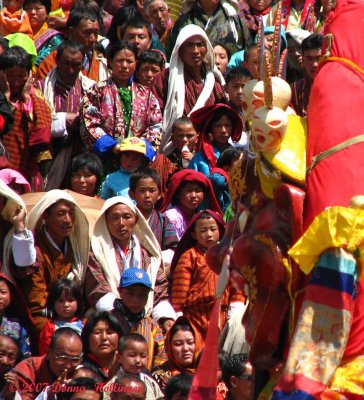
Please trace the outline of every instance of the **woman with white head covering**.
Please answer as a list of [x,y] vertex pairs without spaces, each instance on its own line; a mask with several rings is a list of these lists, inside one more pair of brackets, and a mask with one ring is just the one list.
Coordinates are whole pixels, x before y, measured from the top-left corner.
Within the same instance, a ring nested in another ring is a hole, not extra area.
[[224,93],[222,87],[224,80],[220,72],[215,65],[214,55],[212,46],[206,34],[203,29],[195,25],[189,25],[181,29],[171,56],[169,68],[156,77],[152,89],[158,100],[163,113],[163,136],[160,149],[164,149],[170,139],[172,125],[175,120],[183,115],[188,115],[192,112],[206,105],[212,105],[224,99]]
[[91,243],[92,252],[94,256],[90,260],[88,272],[85,280],[86,290],[90,295],[97,309],[112,309],[114,300],[119,297],[118,289],[123,271],[129,267],[140,268],[149,273],[154,291],[151,291],[145,310],[149,313],[153,310],[154,319],[174,317],[174,312],[168,301],[167,287],[168,283],[165,277],[160,246],[144,217],[130,199],[120,196],[116,196],[106,200],[95,225]]
[[[31,260],[29,248],[29,254],[24,254],[20,257],[13,250],[15,264],[13,268],[6,265],[7,272],[11,271],[25,296],[37,330],[41,330],[47,321],[43,314],[50,286],[59,279],[65,277],[76,280],[79,284],[83,283],[89,256],[89,239],[87,218],[78,206],[72,196],[61,190],[53,190],[46,193],[32,209],[28,217],[28,227],[33,233],[36,243],[36,261]],[[22,234],[27,237],[27,230]]]

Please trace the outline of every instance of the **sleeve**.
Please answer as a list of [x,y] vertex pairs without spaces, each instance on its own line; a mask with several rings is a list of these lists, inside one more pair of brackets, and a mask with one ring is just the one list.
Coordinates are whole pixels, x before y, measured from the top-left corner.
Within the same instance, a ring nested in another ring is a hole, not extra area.
[[153,333],[154,347],[152,369],[161,365],[168,360],[167,354],[166,354],[164,346],[164,340],[165,338],[161,328],[160,328],[159,324],[154,321],[154,325],[152,335]]
[[53,321],[48,321],[46,325],[43,328],[40,334],[39,345],[39,353],[41,356],[46,354],[49,348],[52,336],[55,331],[55,325]]
[[186,251],[188,252],[183,253],[179,260],[177,264],[173,275],[171,295],[171,303],[173,307],[176,312],[182,312],[188,296],[188,292],[190,288],[192,279],[193,267],[194,261],[192,255],[191,250]]
[[147,117],[147,127],[145,131],[142,136],[151,143],[156,150],[158,150],[160,142],[161,135],[162,129],[162,122],[163,118],[160,106],[156,97],[150,92],[148,104]]
[[166,98],[167,94],[166,87],[165,76],[163,72],[162,72],[155,76],[153,84],[151,90],[158,102],[161,113],[163,114],[165,106]]
[[12,253],[14,262],[17,267],[27,267],[33,265],[36,261],[36,249],[34,243],[34,238],[32,232],[26,229],[23,233],[18,234],[14,233],[12,240]]
[[103,200],[106,200],[112,197],[113,197],[113,193],[109,184],[109,176],[106,176],[106,177],[102,185],[100,196]]
[[162,235],[162,248],[163,250],[168,249],[172,249],[174,250],[177,246],[178,242],[179,242],[176,230],[173,224],[168,217],[168,216],[164,215],[162,216],[161,216],[163,220]]

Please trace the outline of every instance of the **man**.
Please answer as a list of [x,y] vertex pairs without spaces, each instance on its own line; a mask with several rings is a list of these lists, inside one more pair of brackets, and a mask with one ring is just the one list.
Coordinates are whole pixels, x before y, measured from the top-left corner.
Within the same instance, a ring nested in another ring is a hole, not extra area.
[[128,374],[122,374],[118,379],[114,385],[113,389],[111,393],[111,400],[146,400],[146,387],[144,382],[138,377],[134,375]]
[[[31,357],[20,362],[8,375],[16,377],[18,381],[17,394],[20,394],[22,400],[34,400],[42,391],[46,390],[50,393],[59,391],[66,378],[69,379],[75,369],[80,363],[82,359],[82,342],[80,337],[76,331],[71,328],[64,327],[58,329],[54,334],[52,338],[49,350],[45,356],[37,357]],[[9,394],[13,396],[8,398],[14,398],[14,392]]]
[[52,111],[52,124],[51,128],[53,155],[55,159],[48,177],[47,190],[59,188],[66,172],[66,169],[73,154],[79,153],[82,147],[82,143],[79,133],[80,126],[79,121],[79,105],[85,92],[96,82],[81,73],[85,52],[84,48],[80,43],[69,41],[65,41],[58,47],[56,55],[56,67],[48,75],[46,79],[38,82],[39,85]]
[[246,354],[241,353],[231,356],[223,366],[222,370],[222,374],[223,380],[229,390],[227,399],[232,400],[251,400],[252,384],[252,367],[248,361],[248,358]]
[[[68,39],[81,44],[85,49],[86,53],[84,57],[82,67],[83,65],[82,73],[94,81],[105,80],[108,76],[107,64],[105,59],[99,57],[94,50],[97,41],[99,29],[98,17],[91,9],[83,8],[75,8],[70,12],[66,27]],[[45,78],[48,74],[56,65],[56,58],[57,50],[55,50],[41,62],[37,71],[37,79]]]
[[[61,278],[67,277],[82,283],[84,276],[89,254],[88,221],[71,196],[60,190],[47,191],[29,214],[29,228],[34,234],[36,245],[36,258],[34,262],[34,246],[28,250],[28,254],[24,254],[20,257],[14,253],[14,264],[11,271],[16,279],[18,285],[23,292],[28,302],[28,306],[32,315],[36,331],[40,332],[47,321],[44,312],[50,287],[54,282]],[[17,234],[27,240],[29,231],[21,229]]]
[[310,35],[308,31],[298,28],[286,33],[287,43],[287,70],[286,79],[288,83],[292,83],[297,80],[302,79],[304,75],[304,71],[302,65],[302,51],[301,47],[302,41]]
[[14,119],[14,123],[8,133],[2,132],[1,138],[6,148],[9,155],[9,167],[18,171],[30,182],[40,171],[43,176],[46,176],[52,158],[49,150],[50,140],[50,133],[51,115],[50,110],[46,103],[38,91],[32,87],[32,77],[31,72],[32,66],[31,57],[21,48],[17,46],[7,49],[0,57],[0,91],[4,92],[8,103],[11,107],[11,112]]
[[144,5],[145,10],[148,18],[152,25],[152,28],[155,34],[157,34],[163,46],[165,46],[167,36],[173,25],[173,21],[169,18],[170,8],[164,0],[147,0]]
[[323,36],[319,34],[312,34],[303,40],[301,47],[302,51],[302,65],[305,73],[304,78],[291,84],[292,94],[292,98],[291,102],[292,106],[298,115],[305,117],[307,116],[307,112],[311,88],[314,79],[317,73],[323,42]]

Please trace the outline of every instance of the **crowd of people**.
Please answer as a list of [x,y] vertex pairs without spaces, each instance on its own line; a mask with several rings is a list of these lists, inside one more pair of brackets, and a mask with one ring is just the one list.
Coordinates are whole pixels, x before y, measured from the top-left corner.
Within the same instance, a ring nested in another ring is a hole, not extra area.
[[[224,237],[226,225],[241,211],[231,192],[229,175],[251,148],[251,110],[264,105],[260,91],[251,102],[244,88],[263,79],[263,63],[280,59],[290,99],[283,110],[306,119],[311,87],[317,73],[324,39],[323,32],[326,19],[337,3],[333,0],[205,0],[170,3],[164,0],[4,0],[0,15],[0,246],[1,256],[0,295],[0,399],[114,400],[131,399],[187,399],[203,351],[210,352],[205,345],[220,274],[208,265],[206,253]],[[217,374],[216,399],[254,399],[253,371],[240,322],[250,300],[245,289],[230,280],[222,293],[218,327],[223,334]],[[241,334],[241,340],[233,343],[231,337]],[[253,141],[258,149],[259,135]]]

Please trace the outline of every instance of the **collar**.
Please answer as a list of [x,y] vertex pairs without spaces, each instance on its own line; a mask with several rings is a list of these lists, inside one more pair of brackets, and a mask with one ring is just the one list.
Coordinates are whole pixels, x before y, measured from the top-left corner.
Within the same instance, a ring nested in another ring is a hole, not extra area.
[[64,248],[63,250],[59,248],[59,247],[54,241],[50,235],[47,231],[46,226],[44,226],[44,229],[45,235],[47,239],[52,246],[53,247],[60,252],[64,254],[68,253],[67,252],[67,241],[65,238],[64,243]]
[[145,309],[142,310],[142,312],[136,314],[131,311],[123,302],[122,299],[115,299],[114,302],[114,309],[124,316],[125,316],[129,323],[138,323],[145,318]]

